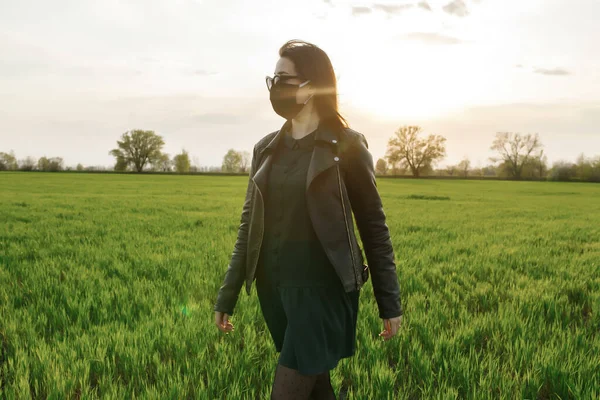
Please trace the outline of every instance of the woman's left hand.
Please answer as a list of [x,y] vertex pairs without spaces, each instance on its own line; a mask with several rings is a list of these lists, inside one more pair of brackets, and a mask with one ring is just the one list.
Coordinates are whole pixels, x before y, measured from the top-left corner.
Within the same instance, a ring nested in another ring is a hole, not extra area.
[[378,336],[383,336],[384,340],[388,340],[395,336],[401,324],[402,316],[401,314],[400,316],[388,319],[383,319],[384,326],[384,330]]

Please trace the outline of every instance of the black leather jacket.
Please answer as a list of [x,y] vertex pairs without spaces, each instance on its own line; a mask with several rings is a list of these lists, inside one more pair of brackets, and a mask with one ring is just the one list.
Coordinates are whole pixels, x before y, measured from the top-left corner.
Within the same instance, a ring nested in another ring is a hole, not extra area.
[[[315,230],[346,291],[361,290],[371,271],[374,293],[378,306],[380,318],[392,318],[403,314],[393,248],[380,197],[376,185],[373,161],[364,135],[348,128],[337,134],[327,129],[319,128],[315,138],[315,144],[307,175],[306,193],[308,211]],[[237,239],[223,283],[219,290],[214,310],[232,314],[244,281],[248,296],[254,279],[264,231],[264,204],[263,197],[266,189],[267,173],[272,162],[272,155],[285,129],[286,124],[282,129],[271,133],[262,138],[254,147],[249,179]],[[363,255],[355,234],[353,212],[369,266],[364,265]]]

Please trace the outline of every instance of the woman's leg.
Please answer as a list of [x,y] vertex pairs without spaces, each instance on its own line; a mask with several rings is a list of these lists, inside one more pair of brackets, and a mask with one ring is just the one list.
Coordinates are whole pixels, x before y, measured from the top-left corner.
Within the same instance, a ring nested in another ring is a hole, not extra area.
[[315,385],[318,375],[305,375],[301,374],[296,370],[277,364],[271,396],[271,400],[308,400]]
[[311,399],[318,400],[337,400],[330,380],[330,371],[327,371],[318,375],[314,387],[311,393]]

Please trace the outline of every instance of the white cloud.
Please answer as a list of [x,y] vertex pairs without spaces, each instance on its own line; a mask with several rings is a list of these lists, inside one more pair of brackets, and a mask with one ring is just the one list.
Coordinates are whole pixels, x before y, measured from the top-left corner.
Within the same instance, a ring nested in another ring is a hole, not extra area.
[[453,0],[453,1],[449,3],[443,7],[443,10],[448,13],[459,17],[464,17],[470,14],[467,7],[463,0]]
[[357,16],[365,14],[369,14],[373,11],[372,10],[370,7],[360,6],[354,6],[356,7],[352,7],[352,14],[353,16]]
[[569,75],[572,73],[567,70],[563,68],[534,68],[534,73],[543,75],[556,76],[564,76]]

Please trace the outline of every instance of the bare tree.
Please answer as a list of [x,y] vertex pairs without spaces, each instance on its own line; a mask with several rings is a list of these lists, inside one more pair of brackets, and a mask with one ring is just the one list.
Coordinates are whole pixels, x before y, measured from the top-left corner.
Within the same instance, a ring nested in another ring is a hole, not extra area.
[[117,141],[118,148],[112,150],[108,153],[116,158],[115,170],[125,170],[131,163],[137,172],[141,172],[148,162],[152,164],[156,163],[161,156],[161,150],[164,142],[161,136],[155,134],[155,132],[150,130],[133,130],[129,132],[122,133],[121,141]]
[[386,156],[390,164],[394,165],[393,162],[399,162],[401,166],[408,167],[416,178],[427,171],[432,171],[432,165],[446,156],[445,143],[446,139],[438,135],[430,135],[426,138],[420,139],[419,135],[422,131],[421,126],[402,126],[395,132],[395,136],[389,140]]
[[523,136],[519,133],[505,132],[498,132],[490,149],[499,151],[500,157],[490,157],[491,161],[496,162],[500,161],[503,162],[510,176],[518,179],[522,178],[523,168],[530,163],[536,158],[531,154],[542,147],[538,134],[533,135],[529,134]]

